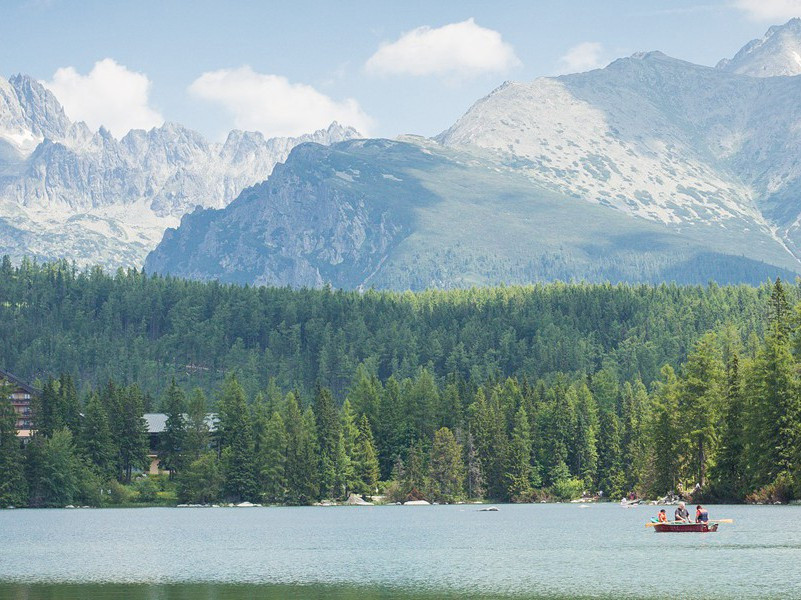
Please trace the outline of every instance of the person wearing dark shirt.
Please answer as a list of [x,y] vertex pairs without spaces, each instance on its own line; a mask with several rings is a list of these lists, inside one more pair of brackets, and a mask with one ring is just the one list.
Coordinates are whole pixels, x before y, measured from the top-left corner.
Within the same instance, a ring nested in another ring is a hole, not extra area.
[[674,514],[674,520],[678,522],[689,522],[689,513],[684,502],[680,502],[677,507]]
[[709,515],[707,510],[702,507],[701,505],[697,505],[696,518],[696,523],[708,523],[709,519]]

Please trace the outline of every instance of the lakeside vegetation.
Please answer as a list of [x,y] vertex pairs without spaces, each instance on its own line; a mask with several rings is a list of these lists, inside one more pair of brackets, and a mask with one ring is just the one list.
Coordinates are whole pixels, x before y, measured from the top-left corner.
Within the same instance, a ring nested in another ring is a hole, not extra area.
[[[135,271],[107,275],[98,270],[83,273],[63,263],[39,266],[27,261],[15,268],[5,259],[0,266],[0,346],[9,371],[42,377],[35,438],[21,450],[14,435],[11,408],[4,402],[0,427],[0,506],[182,502],[242,501],[296,504],[380,493],[395,501],[418,496],[433,501],[567,499],[601,490],[611,499],[632,491],[649,498],[696,487],[694,499],[769,502],[801,498],[801,316],[798,288],[777,283],[756,288],[557,284],[413,294],[249,288],[147,276]],[[169,415],[158,454],[169,476],[135,477],[147,464],[148,440],[142,413],[158,409]],[[216,433],[208,430],[207,411],[218,414]]]

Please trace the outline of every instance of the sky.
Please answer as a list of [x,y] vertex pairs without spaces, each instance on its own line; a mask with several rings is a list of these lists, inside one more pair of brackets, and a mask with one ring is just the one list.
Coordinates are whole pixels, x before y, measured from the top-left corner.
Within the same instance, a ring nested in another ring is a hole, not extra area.
[[148,129],[168,121],[181,123],[214,140],[223,140],[230,129],[259,130],[267,137],[297,135],[327,126],[333,120],[356,127],[365,135],[389,138],[408,133],[432,136],[448,128],[476,101],[507,80],[521,81],[602,67],[615,59],[638,51],[659,50],[674,57],[710,66],[733,54],[749,40],[763,36],[768,27],[801,15],[801,0],[747,0],[650,2],[646,0],[435,1],[287,1],[135,0],[0,0],[0,74],[7,77],[17,73],[29,74],[53,90],[72,120],[84,120],[95,130],[102,124],[119,138],[132,128]]

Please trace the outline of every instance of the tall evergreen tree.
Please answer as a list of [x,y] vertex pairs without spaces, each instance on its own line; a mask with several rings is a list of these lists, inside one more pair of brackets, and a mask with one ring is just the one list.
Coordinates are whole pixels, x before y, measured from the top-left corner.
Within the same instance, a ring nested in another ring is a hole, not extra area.
[[118,471],[122,480],[129,483],[134,469],[143,469],[147,466],[149,442],[146,422],[143,417],[144,409],[144,399],[140,389],[136,384],[126,388],[118,388],[111,383],[107,388],[107,392],[110,396],[111,410],[110,409],[112,435],[116,441],[118,451],[117,462]]
[[319,496],[319,490],[317,484],[317,473],[318,461],[316,437],[316,424],[313,412],[309,409],[305,413],[301,413],[295,394],[291,393],[287,395],[285,404],[286,408],[285,422],[287,439],[287,446],[285,470],[286,486],[286,497],[289,504],[300,505],[313,503]]
[[375,449],[373,436],[369,421],[366,415],[362,415],[359,425],[359,431],[356,443],[354,466],[356,472],[358,484],[358,492],[364,494],[375,494],[379,476],[380,474],[377,456]]
[[587,385],[583,384],[577,388],[576,393],[577,397],[575,413],[575,428],[573,438],[572,471],[575,475],[583,480],[588,487],[592,487],[597,481],[597,464],[598,460],[597,449],[598,414],[595,401]]
[[717,449],[720,410],[723,399],[724,382],[723,377],[724,371],[720,352],[715,334],[710,333],[703,336],[690,354],[683,368],[682,388],[680,395],[680,411],[684,428],[684,434],[688,447],[686,466],[688,476],[693,484],[706,485],[708,473]]
[[258,499],[258,487],[255,475],[254,452],[254,443],[249,411],[244,392],[235,375],[231,374],[227,377],[223,385],[218,402],[219,410],[219,427],[224,479],[223,492],[230,499],[236,501],[252,501]]
[[10,386],[5,386],[0,379],[0,507],[13,506],[20,506],[27,503],[27,485],[24,475],[24,464],[16,428],[16,414],[9,400],[10,394]]
[[208,450],[211,441],[210,428],[207,415],[207,403],[205,395],[201,389],[197,388],[190,395],[188,402],[185,429],[184,444],[186,456],[188,461],[197,460],[202,454]]
[[98,475],[105,479],[110,479],[117,476],[116,459],[119,452],[113,439],[107,413],[97,393],[90,394],[84,410],[84,416],[78,439],[78,446],[82,455],[94,466]]
[[679,412],[679,403],[680,385],[673,368],[667,365],[662,368],[662,380],[656,385],[653,415],[648,422],[652,451],[652,482],[650,486],[655,494],[662,495],[678,490],[683,445],[681,425],[682,417]]
[[272,503],[280,503],[284,501],[286,490],[286,479],[285,474],[287,446],[287,435],[283,420],[276,410],[271,416],[264,433],[264,438],[261,444],[261,453],[259,457],[261,487],[266,500]]
[[185,457],[186,429],[185,413],[186,409],[186,399],[184,393],[173,378],[165,393],[163,405],[167,417],[164,430],[160,436],[159,445],[159,459],[161,468],[169,471],[170,478],[174,477],[175,473],[183,466]]
[[622,466],[622,456],[620,438],[620,429],[619,420],[615,412],[609,409],[602,409],[599,414],[598,463],[600,477],[599,488],[607,498],[617,498],[622,494],[625,481]]
[[465,477],[461,446],[457,441],[450,429],[443,427],[435,433],[429,461],[429,494],[434,501],[448,503],[454,502],[462,497]]
[[745,435],[743,424],[745,408],[739,354],[735,351],[730,353],[726,365],[726,386],[724,406],[722,412],[719,449],[716,462],[713,468],[713,477],[716,496],[730,501],[742,498],[746,491],[746,476],[744,459],[745,453]]
[[516,413],[509,447],[508,464],[506,473],[508,497],[515,502],[523,502],[530,501],[533,489],[532,488],[533,481],[531,460],[532,451],[528,417],[525,409],[521,406]]
[[316,419],[317,435],[319,451],[319,484],[321,493],[328,498],[336,498],[340,496],[343,490],[337,486],[342,479],[341,472],[342,467],[339,444],[341,436],[341,429],[339,415],[330,391],[326,388],[318,387],[315,394],[315,402],[314,411]]

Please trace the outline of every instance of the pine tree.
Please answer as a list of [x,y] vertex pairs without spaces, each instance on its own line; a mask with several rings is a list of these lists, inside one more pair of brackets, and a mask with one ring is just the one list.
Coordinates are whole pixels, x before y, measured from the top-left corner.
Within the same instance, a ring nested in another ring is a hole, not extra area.
[[261,446],[261,454],[259,458],[261,486],[267,502],[280,503],[284,501],[286,490],[286,479],[285,475],[287,442],[286,431],[283,420],[276,410],[271,416],[267,424]]
[[683,444],[681,439],[682,434],[680,425],[682,421],[679,411],[679,401],[680,385],[673,368],[667,365],[662,368],[662,379],[657,385],[655,392],[654,413],[649,422],[649,428],[651,443],[653,449],[652,464],[652,481],[651,486],[656,494],[663,495],[678,489]]
[[357,491],[362,494],[375,494],[380,472],[377,459],[372,432],[369,421],[366,415],[362,415],[359,425],[359,432],[356,444],[354,466],[358,483],[357,486]]
[[219,425],[221,453],[224,477],[223,493],[233,501],[252,501],[258,499],[258,487],[255,475],[254,454],[254,443],[250,416],[244,392],[235,375],[231,374],[226,377],[218,402],[219,410]]
[[171,479],[182,466],[185,458],[186,424],[184,416],[186,408],[186,401],[184,393],[178,386],[174,378],[173,378],[165,394],[163,404],[167,418],[165,428],[160,437],[159,444],[159,459],[161,468],[168,470]]
[[716,496],[724,500],[736,500],[743,497],[746,491],[746,476],[744,460],[745,454],[745,435],[743,424],[745,406],[739,355],[735,350],[730,355],[726,363],[726,386],[724,407],[722,413],[719,450],[712,474]]
[[111,479],[117,475],[117,470],[115,460],[119,452],[113,440],[107,413],[97,393],[91,393],[85,407],[84,416],[78,439],[78,444],[81,453],[94,467],[99,476],[105,479]]
[[111,383],[107,388],[107,392],[111,395],[110,423],[114,440],[118,449],[117,466],[121,480],[130,483],[133,469],[144,469],[148,462],[148,438],[147,425],[143,417],[143,410],[144,399],[140,389],[136,384],[126,388],[117,388]]
[[419,440],[407,449],[407,458],[404,464],[401,486],[404,494],[415,500],[426,494],[426,487],[427,471],[425,463],[425,453],[421,443]]
[[587,487],[592,487],[597,479],[597,464],[598,460],[597,447],[598,414],[596,403],[587,385],[581,385],[576,392],[577,397],[575,413],[575,432],[573,438],[573,450],[572,454],[573,460],[572,470],[574,474],[582,479]]
[[[746,393],[748,400],[745,425],[746,458],[751,488],[758,488],[772,483],[782,474],[792,473],[794,461],[794,449],[799,442],[799,383],[796,368],[790,349],[790,342],[784,331],[784,323],[774,319],[770,324],[762,346],[758,351],[746,384]],[[771,302],[772,314],[782,314],[781,294],[776,294],[775,289]]]
[[21,506],[27,503],[27,485],[24,474],[23,460],[16,428],[16,414],[9,400],[10,392],[10,386],[4,386],[0,380],[0,507],[13,506]]
[[290,392],[286,397],[285,406],[286,414],[284,418],[287,438],[285,471],[286,485],[286,502],[290,504],[299,505],[309,504],[318,499],[317,474],[318,460],[316,438],[316,420],[312,411],[308,409],[305,413],[301,413],[295,394]]
[[468,432],[467,441],[467,493],[469,498],[483,498],[485,493],[484,480],[480,459],[473,440],[472,434]]
[[72,433],[66,428],[55,430],[51,437],[41,441],[41,452],[38,465],[31,484],[31,489],[34,493],[35,497],[32,502],[34,506],[62,507],[72,504],[79,493],[79,473],[80,465],[75,453]]
[[[387,477],[391,471],[396,459],[400,456],[410,441],[406,438],[403,423],[403,408],[400,387],[394,375],[387,380],[382,392],[378,410],[379,416],[376,426],[376,442],[382,476]],[[354,424],[354,430],[358,427]],[[346,432],[346,441],[348,436]]]
[[209,449],[211,437],[207,414],[207,404],[205,395],[201,389],[197,388],[191,394],[188,401],[184,443],[187,460],[191,462],[198,459],[205,452]]
[[532,491],[532,467],[531,462],[532,450],[528,416],[522,405],[515,414],[513,429],[511,436],[506,474],[507,486],[507,495],[514,502],[525,502],[531,500]]
[[622,454],[620,442],[620,430],[619,419],[613,410],[607,409],[602,409],[599,416],[598,459],[599,474],[600,478],[599,485],[600,489],[607,498],[616,498],[622,495],[625,482],[622,467]]
[[381,385],[377,377],[370,374],[366,366],[362,363],[357,368],[354,377],[354,381],[348,394],[348,398],[356,414],[360,416],[365,413],[371,422],[375,421],[378,417],[379,407],[381,399]]
[[79,432],[81,417],[80,419],[81,407],[80,402],[73,378],[67,374],[61,374],[59,378],[58,387],[58,404],[59,416],[58,421],[60,426],[68,428],[73,432]]
[[680,396],[680,412],[688,450],[686,464],[687,473],[693,482],[702,486],[706,486],[709,467],[713,461],[717,449],[720,409],[723,399],[723,365],[715,334],[710,333],[703,336],[695,346],[683,367],[683,375]]
[[341,434],[339,415],[330,392],[327,388],[318,387],[315,396],[315,404],[314,411],[316,419],[317,435],[319,451],[319,485],[321,494],[328,498],[337,498],[342,492],[337,483],[342,479],[340,471],[342,467],[339,452],[339,445]]
[[435,433],[429,461],[429,491],[432,499],[437,502],[450,503],[454,502],[462,497],[464,484],[465,470],[462,458],[462,447],[456,440],[450,429],[443,427]]

